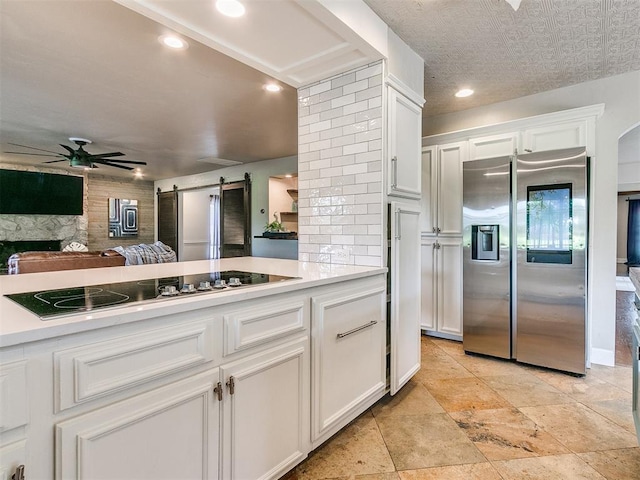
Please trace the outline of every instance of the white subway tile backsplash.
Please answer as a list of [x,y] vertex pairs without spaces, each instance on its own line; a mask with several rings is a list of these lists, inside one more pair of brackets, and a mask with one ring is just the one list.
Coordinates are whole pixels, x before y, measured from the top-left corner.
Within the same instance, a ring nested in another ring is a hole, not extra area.
[[382,64],[378,62],[378,64],[359,70],[355,72],[356,76],[356,81],[367,78],[382,74]]
[[344,106],[344,114],[353,114],[359,112],[365,111],[365,110],[369,109],[368,102],[367,100],[355,103],[352,103]]
[[335,177],[331,178],[331,185],[334,186],[338,186],[351,185],[355,183],[355,175],[344,175],[340,177]]
[[341,176],[343,171],[343,167],[332,167],[330,168],[326,168],[322,170],[321,169],[320,176],[323,178],[337,176]]
[[310,169],[320,169],[327,168],[331,167],[331,159],[320,159],[322,160],[318,160],[310,162],[309,161],[309,165]]
[[339,117],[333,117],[332,120],[332,127],[338,127],[348,125],[354,123],[356,120],[356,114],[352,113],[347,115],[343,114]]
[[378,161],[381,161],[382,157],[382,150],[376,150],[374,151],[368,151],[361,153],[355,155],[355,163],[366,163]]
[[310,95],[315,95],[330,90],[332,86],[330,81],[325,81],[318,84],[314,85],[309,88],[309,91]]
[[323,121],[318,121],[313,123],[309,125],[310,129],[310,132],[318,132],[322,130],[327,130],[331,128],[331,122],[330,120],[327,120]]
[[334,99],[331,100],[331,107],[329,108],[335,108],[348,105],[349,104],[351,104],[355,102],[355,94],[351,94],[345,95],[341,97]]
[[367,164],[362,163],[360,164],[356,164],[344,166],[342,170],[345,175],[349,175],[354,174],[356,175],[356,183],[367,183],[359,180],[359,174],[364,174],[367,170]]
[[381,91],[381,86],[376,86],[360,91],[356,92],[355,96],[355,100],[358,102],[365,100],[371,99],[379,96]]
[[[327,139],[334,139],[337,137],[341,137],[343,133],[342,132],[342,128],[338,127],[336,128],[331,128],[320,132],[320,137],[322,140]],[[332,146],[335,146],[333,140],[332,142]]]
[[299,259],[306,261],[368,265],[381,265],[383,257],[382,236],[383,213],[382,202],[382,98],[383,94],[382,63],[379,62],[299,90],[299,174],[298,189]]
[[[356,142],[368,142],[374,140],[381,139],[382,135],[382,130],[380,129],[365,131],[356,134]],[[368,150],[368,144],[367,147]]]
[[369,84],[368,79],[363,79],[363,80],[345,85],[342,90],[344,94],[354,93],[363,90],[368,89],[370,85]]
[[[341,147],[345,145],[353,144],[355,141],[355,135],[351,134],[353,135],[346,135],[332,139],[332,147]],[[341,151],[342,153],[342,149],[340,149]]]
[[368,151],[368,144],[365,142],[361,143],[355,143],[351,145],[347,145],[343,146],[343,154],[345,155],[361,153]]
[[331,80],[331,84],[332,88],[338,88],[356,81],[356,76],[355,72],[352,72],[347,74],[339,76]]

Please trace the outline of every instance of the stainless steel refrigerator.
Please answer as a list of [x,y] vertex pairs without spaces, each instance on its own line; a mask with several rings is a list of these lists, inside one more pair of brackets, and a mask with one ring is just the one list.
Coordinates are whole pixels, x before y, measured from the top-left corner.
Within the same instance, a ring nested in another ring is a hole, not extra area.
[[463,167],[463,296],[463,344],[465,351],[494,356],[579,374],[586,373],[586,330],[588,203],[588,159],[584,148],[568,149],[464,162]]

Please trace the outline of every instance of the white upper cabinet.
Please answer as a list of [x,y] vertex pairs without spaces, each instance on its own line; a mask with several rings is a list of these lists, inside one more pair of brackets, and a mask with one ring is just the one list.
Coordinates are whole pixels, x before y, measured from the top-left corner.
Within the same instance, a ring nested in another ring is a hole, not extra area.
[[421,203],[421,214],[420,227],[423,235],[439,234],[452,235],[462,235],[462,162],[468,158],[468,142],[459,142],[449,144],[422,148],[422,173],[421,177],[423,196]]
[[388,113],[387,190],[388,195],[417,199],[421,197],[421,177],[420,173],[421,165],[421,108],[412,101],[393,88],[387,86],[388,98]]
[[578,120],[574,121],[545,125],[527,129],[522,132],[523,136],[523,152],[535,152],[583,146],[587,146],[587,120]]
[[512,132],[508,133],[474,138],[469,139],[469,153],[468,160],[475,160],[513,155],[518,146],[518,132]]
[[438,156],[437,168],[438,172],[437,223],[436,233],[450,235],[462,235],[462,202],[463,198],[462,185],[462,163],[468,156],[468,145],[466,141],[438,146],[437,152]]

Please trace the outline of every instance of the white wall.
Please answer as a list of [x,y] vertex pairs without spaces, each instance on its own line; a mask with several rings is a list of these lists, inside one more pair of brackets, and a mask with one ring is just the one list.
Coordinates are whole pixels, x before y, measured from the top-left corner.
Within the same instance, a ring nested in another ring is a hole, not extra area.
[[[282,158],[249,163],[215,170],[206,173],[160,180],[155,182],[154,189],[160,188],[163,192],[172,190],[174,185],[181,189],[218,184],[220,177],[224,177],[226,183],[243,180],[245,171],[250,174],[252,184],[251,195],[251,220],[252,256],[287,258],[297,258],[297,242],[292,240],[280,241],[252,238],[256,235],[261,235],[268,220],[268,184],[269,176],[291,174],[297,173],[297,156]],[[157,216],[157,196],[156,198],[156,218]],[[265,213],[260,213],[263,208]]]
[[591,195],[594,222],[591,226],[593,234],[593,259],[594,287],[590,293],[592,297],[592,353],[594,360],[613,357],[615,350],[615,295],[618,165],[618,138],[640,121],[640,71],[625,74],[554,90],[513,100],[453,113],[423,119],[423,136],[455,131],[568,109],[601,103],[605,103],[605,112],[597,122],[596,149],[593,164],[593,190]]

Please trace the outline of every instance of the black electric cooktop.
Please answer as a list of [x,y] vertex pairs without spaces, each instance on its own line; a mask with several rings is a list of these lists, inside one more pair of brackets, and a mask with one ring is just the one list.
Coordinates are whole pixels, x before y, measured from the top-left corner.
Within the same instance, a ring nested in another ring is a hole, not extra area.
[[221,272],[210,272],[190,275],[133,281],[99,285],[4,295],[44,320],[48,320],[62,316],[135,303],[164,300],[170,298],[209,294],[223,291],[298,278],[293,277],[238,271],[225,271]]

